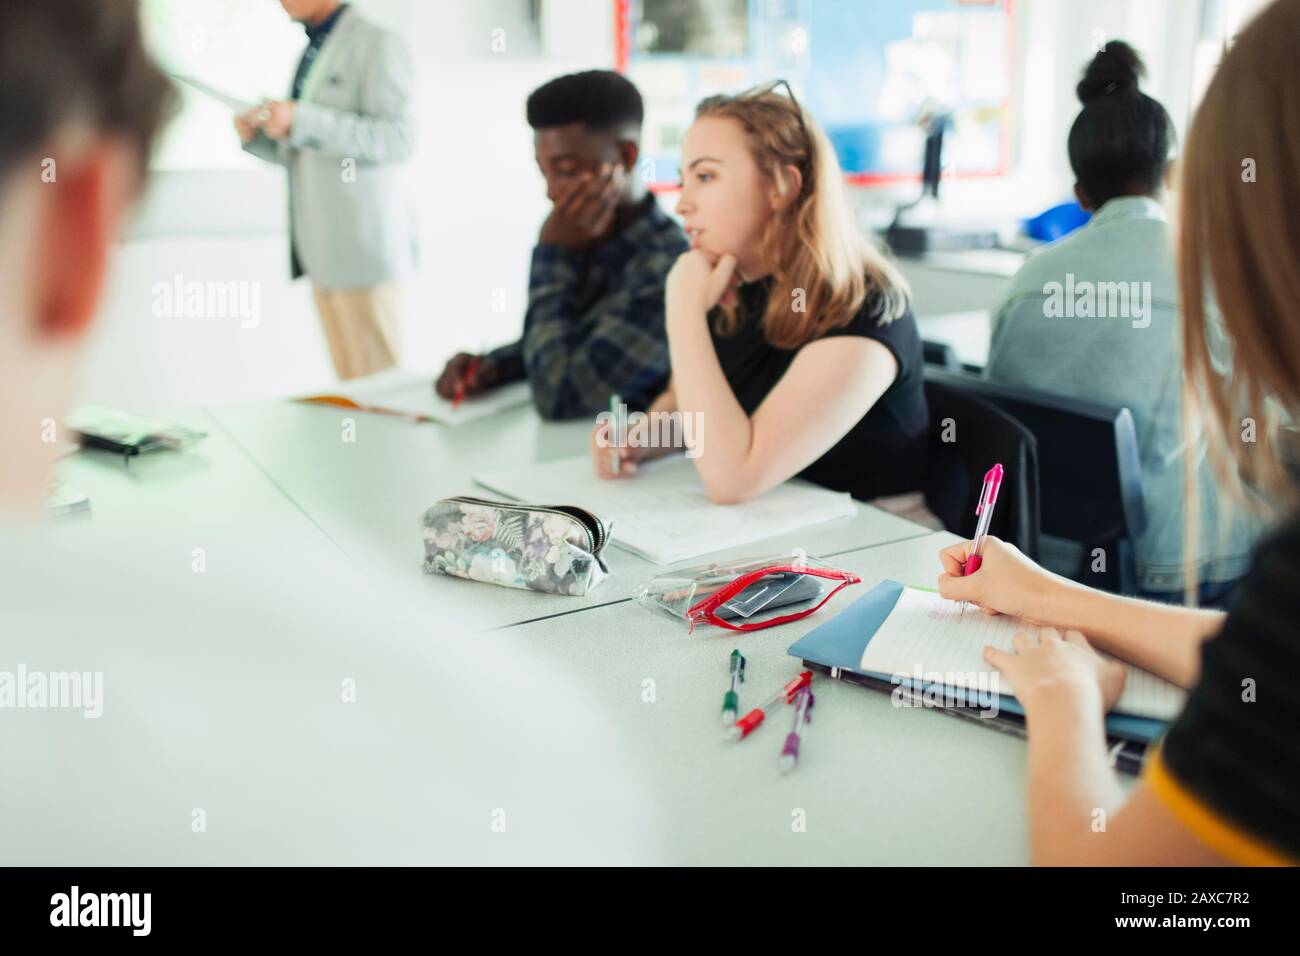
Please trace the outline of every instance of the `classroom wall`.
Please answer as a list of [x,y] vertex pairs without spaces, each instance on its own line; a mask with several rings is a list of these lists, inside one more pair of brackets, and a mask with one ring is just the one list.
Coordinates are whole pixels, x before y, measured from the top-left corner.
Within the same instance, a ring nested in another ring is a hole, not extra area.
[[[356,6],[411,40],[420,70],[419,100],[420,150],[409,171],[421,225],[422,268],[408,283],[404,326],[406,365],[434,371],[452,351],[502,343],[517,334],[522,319],[530,250],[547,207],[522,110],[528,92],[555,74],[612,64],[613,5],[607,0],[575,0],[546,4],[541,38],[531,34],[525,14],[529,0],[432,3],[413,0],[354,0]],[[334,381],[305,282],[289,283],[283,174],[273,167],[165,172],[154,177],[135,224],[120,248],[90,352],[83,397],[142,409],[194,402],[238,401],[325,388]],[[1165,102],[1181,132],[1186,124],[1198,0],[1015,0],[1015,28],[1020,55],[1013,85],[1018,117],[1033,117],[1013,133],[1013,173],[1005,178],[945,183],[945,203],[972,220],[1008,223],[1069,197],[1071,181],[1064,138],[1078,109],[1072,88],[1098,37],[1124,37],[1145,54],[1152,71],[1147,90]],[[261,318],[255,328],[233,320],[158,318],[152,315],[153,287],[179,274],[188,279],[249,281],[260,290]],[[873,225],[887,222],[896,202],[917,189],[912,184],[856,192],[862,220]],[[505,53],[492,53],[493,30],[504,30]],[[990,297],[990,283],[971,280],[981,299]],[[939,301],[920,288],[917,299]]]

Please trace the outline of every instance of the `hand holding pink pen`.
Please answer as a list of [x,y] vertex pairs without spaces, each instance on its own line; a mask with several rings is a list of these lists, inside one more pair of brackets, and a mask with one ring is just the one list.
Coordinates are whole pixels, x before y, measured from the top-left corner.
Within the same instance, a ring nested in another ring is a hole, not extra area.
[[[994,465],[985,475],[976,512],[978,519],[977,526],[971,549],[962,567],[962,575],[966,576],[972,574],[979,569],[982,563],[982,552],[1004,472],[1003,467],[1000,463]],[[963,601],[960,614],[964,614],[967,602]]]

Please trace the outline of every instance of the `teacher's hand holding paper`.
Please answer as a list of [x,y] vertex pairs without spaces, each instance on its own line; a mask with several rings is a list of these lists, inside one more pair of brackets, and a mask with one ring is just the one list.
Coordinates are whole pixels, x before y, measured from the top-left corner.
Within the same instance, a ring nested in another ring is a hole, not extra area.
[[292,129],[295,104],[291,101],[268,101],[241,113],[237,113],[234,118],[234,126],[242,142],[246,144],[252,141],[259,130],[272,140],[286,139]]
[[271,140],[279,140],[287,138],[293,127],[295,104],[292,100],[265,101],[261,107],[253,111],[261,120],[261,129]]
[[253,110],[247,113],[239,113],[234,116],[234,125],[237,132],[242,143],[247,144],[251,142],[255,138],[258,127],[252,117]]

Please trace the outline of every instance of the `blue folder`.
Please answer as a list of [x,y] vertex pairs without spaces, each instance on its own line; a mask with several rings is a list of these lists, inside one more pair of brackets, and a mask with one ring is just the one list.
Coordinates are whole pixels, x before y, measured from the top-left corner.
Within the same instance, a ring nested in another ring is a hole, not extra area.
[[[858,671],[863,652],[871,639],[893,610],[905,587],[901,582],[884,580],[837,615],[813,630],[790,646],[787,652],[809,664],[830,670],[832,677],[855,675],[889,686],[901,684],[909,687],[914,683],[906,676]],[[1156,719],[1127,715],[1109,714],[1106,719],[1107,736],[1115,739],[1148,743],[1159,737],[1167,727],[1166,722]],[[1015,715],[1023,721],[1024,709],[1013,696],[1000,695],[999,709]],[[961,688],[945,688],[943,697],[963,703],[965,697]],[[973,699],[966,705],[972,709],[977,705]],[[912,687],[919,694],[925,687]]]

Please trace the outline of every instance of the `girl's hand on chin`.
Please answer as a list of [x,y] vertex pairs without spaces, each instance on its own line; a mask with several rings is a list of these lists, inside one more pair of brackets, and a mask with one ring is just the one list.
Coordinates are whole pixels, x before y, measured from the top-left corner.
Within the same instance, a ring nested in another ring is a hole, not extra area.
[[736,258],[730,254],[716,256],[699,249],[692,249],[679,256],[667,277],[666,296],[668,301],[692,310],[707,312],[718,304],[733,305],[737,300],[736,288],[740,282],[736,269]]

